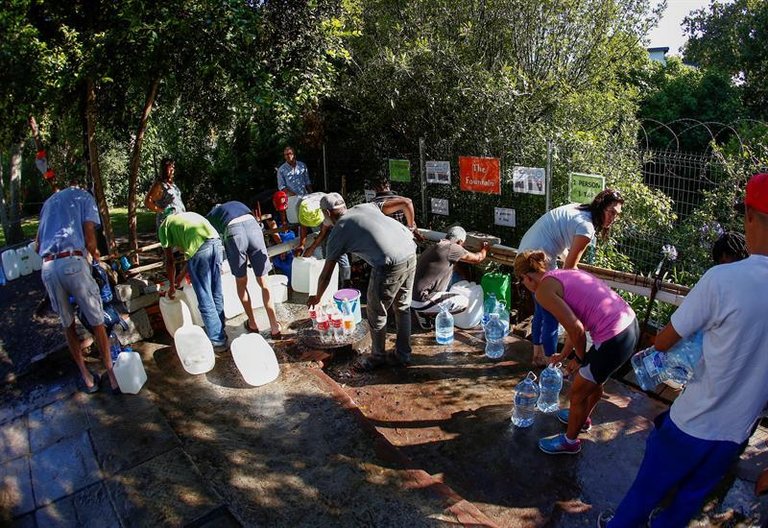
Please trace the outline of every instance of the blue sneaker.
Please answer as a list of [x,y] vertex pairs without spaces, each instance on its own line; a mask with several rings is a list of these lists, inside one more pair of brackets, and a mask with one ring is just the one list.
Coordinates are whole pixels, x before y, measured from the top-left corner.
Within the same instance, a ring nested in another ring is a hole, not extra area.
[[540,449],[547,454],[576,454],[580,452],[581,448],[581,442],[577,439],[575,443],[571,444],[566,441],[565,434],[560,434],[540,439],[538,444]]
[[608,524],[612,520],[614,516],[614,512],[609,509],[602,511],[599,515],[597,521],[597,528],[607,528]]
[[[556,414],[557,419],[562,423],[567,425],[569,420],[569,409],[560,409]],[[592,422],[589,416],[586,421],[582,426],[581,431],[584,432],[588,432],[592,427]]]

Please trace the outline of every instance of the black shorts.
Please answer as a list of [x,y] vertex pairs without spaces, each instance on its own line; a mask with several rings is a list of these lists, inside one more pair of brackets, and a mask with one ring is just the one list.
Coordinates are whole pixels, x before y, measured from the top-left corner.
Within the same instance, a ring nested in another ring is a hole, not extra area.
[[584,365],[579,369],[579,373],[588,380],[601,385],[632,356],[636,348],[640,333],[638,322],[636,318],[627,328],[612,338],[601,344],[599,350],[593,345],[586,354]]

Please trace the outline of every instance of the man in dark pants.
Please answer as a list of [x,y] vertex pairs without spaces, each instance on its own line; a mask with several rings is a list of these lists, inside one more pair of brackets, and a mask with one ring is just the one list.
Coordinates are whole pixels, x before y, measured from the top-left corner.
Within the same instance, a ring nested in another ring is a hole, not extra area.
[[[335,265],[342,254],[349,252],[356,254],[370,265],[372,269],[367,292],[367,317],[372,333],[372,352],[370,356],[361,358],[356,365],[358,370],[371,370],[386,364],[408,365],[411,354],[411,327],[410,306],[416,262],[416,245],[413,240],[413,232],[416,228],[412,206],[406,210],[407,227],[384,215],[379,207],[373,204],[361,204],[348,209],[342,197],[337,193],[329,193],[321,201],[321,207],[333,226],[328,239],[326,261],[320,276],[316,295],[310,296],[307,302],[308,306],[316,305],[327,287]],[[385,352],[387,309],[394,304],[397,329],[396,349],[393,355]]]

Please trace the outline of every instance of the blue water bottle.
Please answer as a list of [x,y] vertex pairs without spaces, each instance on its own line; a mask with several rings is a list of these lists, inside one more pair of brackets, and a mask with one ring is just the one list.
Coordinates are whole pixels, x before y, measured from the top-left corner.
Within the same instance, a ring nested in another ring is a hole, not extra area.
[[97,261],[94,261],[92,265],[92,275],[98,284],[101,298],[103,303],[108,303],[112,301],[113,297],[111,287],[106,273]]

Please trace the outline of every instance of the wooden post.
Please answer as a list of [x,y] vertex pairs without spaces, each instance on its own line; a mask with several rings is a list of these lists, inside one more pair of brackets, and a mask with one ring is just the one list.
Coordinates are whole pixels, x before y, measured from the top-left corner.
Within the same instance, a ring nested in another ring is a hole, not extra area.
[[86,126],[86,137],[88,160],[91,176],[93,180],[94,192],[101,219],[103,230],[109,253],[115,253],[115,244],[108,207],[105,196],[103,184],[100,173],[98,157],[98,152],[95,135],[95,121],[96,117],[95,96],[95,85],[92,79],[88,78],[86,82],[86,106],[85,110]]

